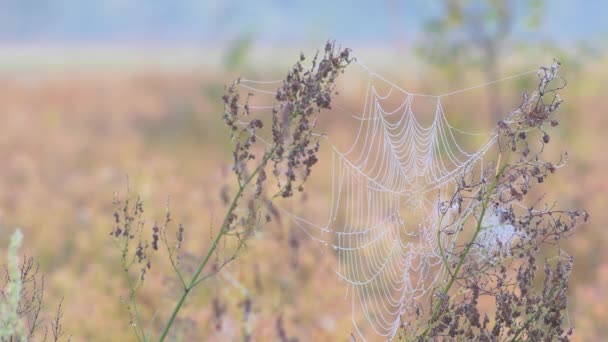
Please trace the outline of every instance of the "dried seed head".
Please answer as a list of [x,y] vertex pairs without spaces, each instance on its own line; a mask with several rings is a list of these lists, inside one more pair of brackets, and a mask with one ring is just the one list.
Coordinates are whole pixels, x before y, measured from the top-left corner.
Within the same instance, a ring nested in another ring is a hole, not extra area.
[[[248,201],[250,196],[253,200],[262,200],[265,196],[267,178],[266,162],[271,167],[277,186],[275,196],[291,197],[295,189],[303,191],[303,185],[311,174],[313,167],[317,164],[319,147],[318,137],[314,132],[318,114],[324,109],[329,109],[335,92],[336,79],[352,61],[349,50],[337,48],[334,42],[328,42],[322,53],[317,53],[312,59],[310,69],[303,67],[302,63],[305,59],[303,53],[287,74],[281,86],[277,89],[269,120],[262,118],[245,118],[249,115],[251,94],[244,98],[239,94],[240,79],[227,87],[223,96],[224,108],[223,118],[231,133],[234,144],[232,169],[241,186],[250,182],[256,186],[252,194],[244,193],[239,200]],[[255,204],[237,215],[230,213],[227,219],[231,230],[236,224],[252,224],[259,221],[262,216],[257,214],[257,209],[263,205]],[[262,144],[256,135],[267,126],[273,138]],[[221,195],[223,202],[227,203],[227,192],[223,189]],[[275,215],[271,214],[266,216],[266,220]],[[270,198],[276,197],[271,194]]]
[[[524,95],[522,104],[510,117],[508,121],[499,121],[498,126],[501,151],[509,149],[519,154],[519,158],[504,161],[501,172],[492,170],[491,174],[471,175],[472,181],[459,182],[454,198],[460,197],[465,199],[459,206],[465,212],[485,212],[483,217],[476,216],[474,228],[478,229],[475,240],[456,247],[446,244],[446,264],[454,273],[458,267],[461,272],[452,278],[454,286],[448,291],[440,291],[431,304],[429,316],[419,320],[428,327],[423,334],[412,339],[421,341],[441,339],[490,341],[497,340],[554,340],[567,341],[572,331],[565,326],[566,319],[568,280],[572,270],[572,258],[563,256],[558,244],[563,239],[569,237],[578,225],[589,220],[586,211],[556,209],[550,204],[539,203],[538,199],[525,200],[535,182],[541,183],[565,161],[565,157],[557,164],[543,160],[543,148],[551,139],[545,129],[557,126],[557,121],[550,116],[562,104],[557,92],[561,87],[547,86],[557,78],[558,63],[549,68],[541,68],[538,90],[530,96]],[[555,246],[558,253],[557,261],[546,263],[541,271],[537,260],[542,246],[544,254],[549,246]],[[456,214],[449,208],[454,200],[439,204],[438,208],[441,215]],[[528,132],[540,133],[542,144],[527,142],[533,135]],[[444,229],[441,233],[449,240],[456,229]],[[483,297],[485,303],[495,303],[494,307],[480,306]],[[486,211],[479,211],[479,205],[487,201]],[[489,179],[495,182],[493,187],[488,187]],[[523,203],[538,203],[530,208]],[[486,312],[481,322],[481,308]],[[521,325],[522,319],[526,319],[527,324]],[[417,331],[412,329],[409,335]],[[542,288],[536,287],[541,282]]]

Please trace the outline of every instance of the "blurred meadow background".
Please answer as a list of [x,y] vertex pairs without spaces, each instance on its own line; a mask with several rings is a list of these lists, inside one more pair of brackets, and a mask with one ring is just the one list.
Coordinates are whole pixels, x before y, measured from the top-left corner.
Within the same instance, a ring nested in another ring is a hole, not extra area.
[[[128,180],[131,195],[142,194],[148,223],[163,220],[168,195],[173,219],[186,227],[184,267],[202,254],[223,215],[221,188],[232,183],[230,134],[222,121],[224,85],[241,76],[253,79],[281,79],[302,52],[310,57],[330,39],[353,50],[371,69],[413,92],[440,94],[552,64],[553,57],[562,62],[562,73],[568,81],[558,127],[552,132],[551,153],[569,152],[570,162],[538,190],[563,208],[576,207],[588,210],[592,218],[562,247],[575,257],[570,314],[577,341],[597,341],[608,337],[608,236],[607,225],[608,117],[604,83],[608,81],[608,25],[604,17],[608,4],[600,1],[417,1],[214,1],[119,0],[91,2],[70,0],[52,1],[6,0],[0,4],[0,250],[4,256],[13,228],[21,227],[25,237],[23,251],[39,260],[45,278],[46,302],[52,310],[63,297],[64,329],[76,341],[134,341],[121,297],[125,295],[125,282],[119,267],[119,254],[110,241],[114,192],[125,194]],[[345,288],[331,270],[337,261],[286,219],[272,224],[251,241],[244,255],[208,284],[197,289],[176,329],[184,341],[239,341],[245,328],[259,341],[279,340],[281,332],[302,341],[347,341],[351,332],[350,302],[344,300]],[[533,86],[533,77],[483,88],[446,102],[446,113],[460,125],[490,130],[499,112],[518,106],[521,92]],[[175,299],[174,282],[165,277],[159,264],[149,276],[140,297],[145,318],[166,317]],[[340,101],[357,107],[365,90],[365,77],[343,87]],[[352,137],[354,128],[336,118],[327,121],[323,131],[335,141]],[[293,203],[314,210],[314,203],[328,196],[327,187],[309,187],[307,203]],[[244,318],[245,307],[251,306],[252,317]],[[326,173],[312,173],[322,183]]]

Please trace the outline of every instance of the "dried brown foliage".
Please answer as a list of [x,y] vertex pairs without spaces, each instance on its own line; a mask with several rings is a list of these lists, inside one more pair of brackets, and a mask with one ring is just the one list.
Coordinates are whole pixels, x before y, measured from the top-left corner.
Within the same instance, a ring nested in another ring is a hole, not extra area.
[[[462,224],[446,225],[439,234],[452,234],[456,231],[472,230],[465,242],[445,247],[444,259],[448,274],[445,284],[434,294],[428,308],[418,311],[413,321],[404,320],[401,337],[418,341],[435,340],[516,341],[568,341],[573,332],[567,318],[568,296],[568,282],[574,258],[564,255],[558,244],[570,236],[578,225],[588,221],[588,214],[583,210],[557,210],[554,204],[543,204],[541,199],[530,199],[531,189],[557,171],[565,161],[565,154],[557,164],[543,159],[545,147],[550,141],[548,130],[558,124],[555,113],[562,101],[557,92],[565,86],[565,82],[557,73],[560,64],[556,63],[552,67],[540,69],[538,90],[530,96],[524,93],[522,105],[498,123],[499,155],[496,167],[476,176],[470,172],[464,174],[451,200],[441,204],[441,208],[474,208],[470,225]],[[484,227],[484,217],[494,215],[498,223],[493,227]],[[500,237],[500,229],[513,231],[513,238],[505,239]],[[556,255],[551,258],[543,257],[552,253]]]
[[[292,197],[294,188],[302,192],[304,183],[310,175],[314,164],[316,164],[319,145],[318,139],[314,134],[317,116],[322,109],[331,109],[331,101],[335,93],[335,80],[352,61],[349,49],[337,49],[333,42],[327,42],[321,58],[317,52],[312,60],[310,69],[305,70],[302,64],[305,60],[303,53],[287,75],[281,87],[276,91],[275,102],[270,122],[265,122],[260,119],[247,120],[250,116],[249,97],[254,95],[250,93],[242,106],[238,89],[239,79],[227,89],[223,98],[226,109],[223,118],[232,131],[231,136],[235,142],[233,170],[241,183],[249,176],[249,160],[269,158],[273,165],[273,173],[276,179],[278,188],[277,194],[283,197]],[[253,146],[257,141],[256,132],[269,124],[272,128],[272,144],[266,148],[261,158],[254,151]],[[265,171],[261,171],[256,180],[256,195],[259,196],[264,183],[267,179]]]
[[[166,233],[171,220],[169,209],[162,225],[154,224],[148,241],[142,201],[138,198],[133,205],[128,198],[123,201],[115,199],[114,226],[110,234],[121,252],[121,266],[127,277],[130,292],[125,301],[131,317],[131,325],[138,340],[148,340],[152,332],[144,330],[138,307],[137,294],[152,266],[149,252],[159,250],[159,244],[163,243],[180,285],[180,296],[171,314],[160,333],[159,342],[168,337],[173,326],[184,325],[190,328],[194,323],[177,316],[193,288],[218,273],[228,264],[237,258],[253,230],[274,218],[279,218],[278,210],[271,204],[274,197],[292,197],[294,187],[301,191],[316,162],[319,148],[318,138],[314,132],[316,117],[321,110],[330,108],[336,80],[352,60],[347,49],[338,49],[333,42],[328,42],[322,54],[314,56],[311,69],[304,70],[302,63],[306,58],[302,55],[287,75],[281,86],[276,92],[274,109],[266,119],[252,118],[250,114],[249,101],[251,94],[243,102],[238,90],[239,80],[227,87],[223,99],[225,107],[223,119],[230,129],[234,145],[232,170],[236,177],[237,190],[235,194],[230,193],[230,187],[224,187],[220,195],[222,201],[227,207],[225,216],[208,249],[196,262],[197,266],[189,270],[180,269],[178,263],[180,259],[179,250],[184,239],[184,228],[180,225],[177,230],[175,242],[169,242]],[[240,305],[243,318],[243,325],[247,326],[252,308],[252,298],[245,296]],[[265,127],[271,127],[272,142],[267,145],[260,143],[257,133]],[[216,300],[213,307],[215,324],[220,324],[225,308]],[[277,183],[276,189],[267,194],[267,169],[271,169]],[[277,324],[277,330],[282,339],[287,339],[280,319]],[[235,238],[235,247],[228,251],[225,243],[228,238]],[[250,334],[245,330],[243,337],[247,341]]]

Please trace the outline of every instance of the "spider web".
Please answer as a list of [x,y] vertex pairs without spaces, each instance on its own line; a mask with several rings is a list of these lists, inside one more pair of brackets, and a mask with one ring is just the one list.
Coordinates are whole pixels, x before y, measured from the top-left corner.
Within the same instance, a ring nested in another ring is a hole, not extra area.
[[[393,338],[404,321],[404,317],[417,311],[418,305],[440,283],[443,267],[439,244],[443,247],[454,242],[458,235],[437,234],[437,230],[464,220],[478,203],[473,200],[464,208],[446,208],[458,213],[439,223],[440,211],[447,211],[439,205],[452,194],[455,184],[465,172],[474,168],[483,169],[483,157],[497,142],[496,130],[485,133],[468,132],[450,125],[441,101],[447,97],[495,83],[537,72],[530,71],[488,83],[440,95],[417,94],[406,91],[370,69],[358,59],[354,61],[366,78],[365,97],[360,110],[354,112],[338,104],[331,103],[335,111],[346,113],[357,123],[352,143],[344,148],[338,147],[329,136],[322,135],[332,157],[326,159],[325,171],[331,176],[330,195],[326,220],[278,207],[295,224],[313,239],[331,248],[339,261],[334,273],[347,284],[351,305],[353,327],[362,339],[380,336],[389,340]],[[244,91],[253,94],[254,104],[249,106],[250,110],[265,112],[272,108],[272,100],[281,81],[257,81],[242,79],[240,85]],[[420,114],[414,112],[415,103],[422,100],[433,103],[434,111]]]

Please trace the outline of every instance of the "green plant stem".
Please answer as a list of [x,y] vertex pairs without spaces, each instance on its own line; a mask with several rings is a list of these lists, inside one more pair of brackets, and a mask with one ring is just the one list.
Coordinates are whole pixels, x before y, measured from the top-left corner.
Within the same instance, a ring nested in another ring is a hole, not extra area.
[[[442,295],[447,295],[447,294],[455,282],[459,272],[464,263],[466,258],[478,236],[483,227],[482,226],[482,220],[486,212],[490,197],[495,189],[499,179],[508,164],[506,162],[500,170],[497,169],[496,175],[488,190],[487,194],[482,201],[482,209],[476,227],[474,234],[470,241],[465,248],[453,273],[449,271],[450,279],[442,291]],[[422,334],[416,337],[416,340],[421,340],[430,330],[433,322],[437,317],[439,308],[443,300],[438,300],[434,306],[432,311],[432,315],[427,324]],[[499,161],[500,163],[500,156]]]
[[519,336],[528,325],[539,318],[542,312],[542,308],[540,306],[539,309],[535,314],[530,317],[518,328],[513,337],[510,341],[513,342],[519,341],[518,338]]
[[175,306],[169,319],[166,324],[160,337],[159,342],[164,341],[167,335],[184,303],[186,298],[193,287],[200,283],[198,278],[208,263],[212,255],[219,245],[220,240],[228,231],[228,227],[232,213],[236,208],[239,200],[247,186],[266,165],[267,163],[274,154],[275,150],[273,149],[268,152],[260,164],[246,180],[239,185],[239,189],[232,201],[229,207],[220,229],[206,255],[197,268],[187,286],[184,287],[182,294]]

